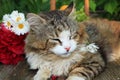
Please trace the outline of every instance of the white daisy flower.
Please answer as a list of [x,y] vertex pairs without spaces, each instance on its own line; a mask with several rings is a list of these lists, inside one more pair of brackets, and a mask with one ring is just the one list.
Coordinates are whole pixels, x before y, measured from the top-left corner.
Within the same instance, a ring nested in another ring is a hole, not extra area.
[[14,20],[16,22],[24,22],[25,21],[25,17],[23,13],[18,13],[18,11],[13,11],[10,16],[12,20]]
[[23,13],[18,13],[18,11],[14,11],[10,14],[7,14],[3,16],[3,22],[7,29],[11,30],[13,32],[17,35],[23,35],[28,32],[29,32],[29,25],[27,21],[26,22],[25,17]]
[[83,52],[87,52],[96,53],[98,50],[100,48],[96,45],[94,44],[96,43],[92,43],[88,45],[81,45],[80,51]]
[[96,53],[98,51],[99,47],[96,45],[94,44],[96,43],[92,43],[87,46],[86,47],[87,50],[92,53]]
[[18,35],[23,35],[28,32],[29,32],[29,25],[27,21],[20,23],[18,23],[14,24],[13,28],[12,29],[13,32]]
[[6,28],[10,30],[12,25],[12,21],[9,14],[5,14],[3,17],[3,22]]

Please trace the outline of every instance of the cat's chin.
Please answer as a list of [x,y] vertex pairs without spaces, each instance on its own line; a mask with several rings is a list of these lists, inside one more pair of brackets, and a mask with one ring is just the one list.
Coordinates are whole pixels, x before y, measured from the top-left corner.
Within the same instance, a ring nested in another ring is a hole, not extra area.
[[72,54],[70,53],[65,53],[58,56],[64,57],[68,57]]

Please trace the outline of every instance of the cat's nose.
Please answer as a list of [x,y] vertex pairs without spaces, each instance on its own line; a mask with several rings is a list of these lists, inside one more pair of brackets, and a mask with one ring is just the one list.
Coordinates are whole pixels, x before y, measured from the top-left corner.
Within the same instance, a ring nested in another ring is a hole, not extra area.
[[68,52],[70,49],[70,47],[65,47],[65,50]]

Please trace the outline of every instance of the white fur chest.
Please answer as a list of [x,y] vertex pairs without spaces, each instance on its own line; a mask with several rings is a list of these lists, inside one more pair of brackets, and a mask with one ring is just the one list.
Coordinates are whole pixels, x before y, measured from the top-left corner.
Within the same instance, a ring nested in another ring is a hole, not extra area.
[[52,73],[52,74],[60,76],[58,75],[67,75],[70,67],[72,66],[70,65],[72,65],[76,62],[80,61],[80,60],[84,58],[79,54],[77,54],[72,57],[72,58],[64,60],[59,60],[51,64],[52,66],[52,70],[53,68]]
[[30,68],[33,69],[45,69],[46,68],[50,70],[51,72],[51,74],[59,76],[62,75],[67,75],[68,73],[68,71],[70,67],[70,65],[74,64],[74,63],[82,60],[83,58],[84,57],[80,55],[80,52],[79,54],[75,54],[74,56],[69,59],[58,60],[53,62],[47,61],[43,59],[42,60],[42,56],[37,54],[31,53],[30,53],[26,55],[28,63],[30,64]]

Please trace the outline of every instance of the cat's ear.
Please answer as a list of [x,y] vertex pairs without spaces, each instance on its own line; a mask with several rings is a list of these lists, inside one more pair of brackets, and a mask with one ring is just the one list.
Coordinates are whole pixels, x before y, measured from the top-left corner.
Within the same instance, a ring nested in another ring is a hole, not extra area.
[[64,10],[67,16],[70,16],[74,14],[75,12],[75,6],[74,2],[71,2],[65,10]]
[[27,21],[29,22],[30,26],[33,25],[38,25],[42,23],[43,24],[47,23],[45,22],[47,21],[38,15],[33,13],[28,13],[27,16]]

